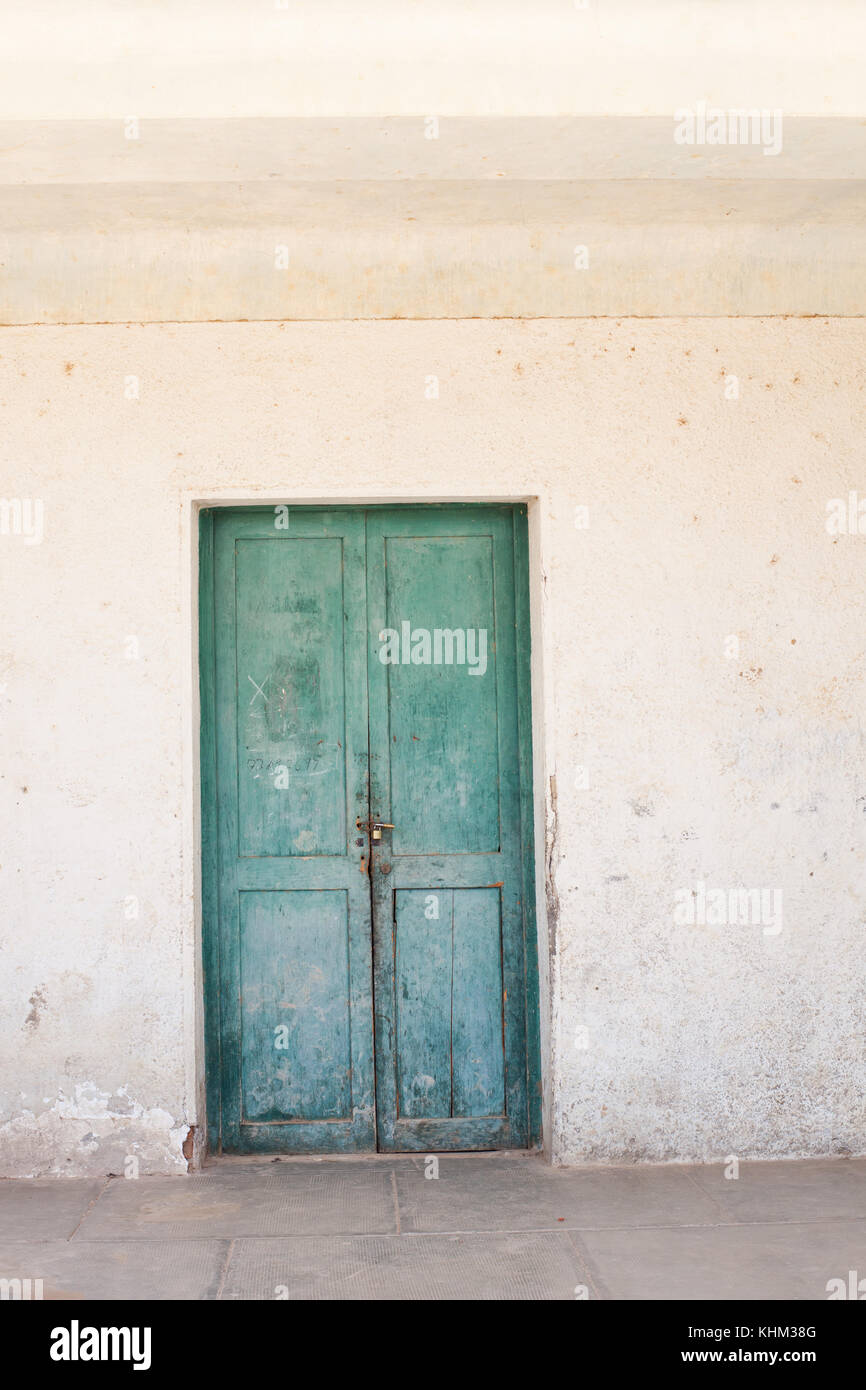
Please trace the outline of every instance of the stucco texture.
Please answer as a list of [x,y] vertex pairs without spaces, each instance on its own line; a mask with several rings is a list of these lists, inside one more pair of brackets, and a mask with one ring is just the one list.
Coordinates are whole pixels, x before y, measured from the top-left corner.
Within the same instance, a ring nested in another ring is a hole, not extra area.
[[[203,1124],[196,883],[193,501],[531,498],[536,782],[549,883],[540,882],[546,1145],[557,1163],[864,1153],[864,933],[866,534],[828,533],[827,502],[866,494],[866,327],[856,320],[801,320],[593,320],[154,325],[10,328],[0,331],[0,497],[44,502],[44,539],[0,534],[3,624],[0,671],[4,845],[0,869],[0,1172],[8,1175],[120,1173],[131,1155],[145,1172],[184,1172],[183,1141]],[[697,886],[782,890],[782,926],[680,923],[677,897]]]

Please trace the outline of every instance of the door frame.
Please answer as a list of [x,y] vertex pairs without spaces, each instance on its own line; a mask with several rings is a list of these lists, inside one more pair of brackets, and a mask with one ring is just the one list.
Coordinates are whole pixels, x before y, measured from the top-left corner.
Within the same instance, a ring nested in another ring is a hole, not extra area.
[[221,1097],[218,904],[217,897],[216,765],[213,517],[217,509],[269,512],[283,504],[291,510],[371,510],[397,507],[474,510],[486,506],[510,507],[514,518],[515,625],[529,640],[518,647],[516,676],[520,799],[528,1125],[530,1147],[537,1148],[544,1142],[541,1049],[541,1014],[538,919],[544,916],[544,901],[538,899],[536,887],[537,811],[533,773],[533,743],[538,727],[533,718],[532,664],[533,632],[530,563],[529,511],[527,502],[497,498],[424,499],[274,500],[223,497],[211,500],[191,499],[190,534],[194,573],[198,573],[193,592],[193,679],[197,687],[198,738],[195,799],[197,919],[199,946],[199,978],[196,993],[197,1039],[200,1064],[196,1069],[197,1112],[207,1123],[199,1126],[191,1168],[198,1165],[206,1153],[220,1153]]

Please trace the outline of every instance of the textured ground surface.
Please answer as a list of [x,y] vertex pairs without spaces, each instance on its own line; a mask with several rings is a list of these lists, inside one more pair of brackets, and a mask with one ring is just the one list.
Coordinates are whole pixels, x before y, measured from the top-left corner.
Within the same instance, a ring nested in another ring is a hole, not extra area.
[[438,1177],[425,1176],[435,1165],[425,1156],[335,1160],[217,1161],[197,1176],[93,1180],[11,1180],[0,1183],[0,1278],[42,1279],[45,1299],[674,1299],[826,1299],[832,1278],[849,1283],[849,1270],[866,1270],[866,1160],[743,1163],[735,1180],[720,1166],[655,1166],[562,1170],[526,1155],[463,1155],[438,1158]]

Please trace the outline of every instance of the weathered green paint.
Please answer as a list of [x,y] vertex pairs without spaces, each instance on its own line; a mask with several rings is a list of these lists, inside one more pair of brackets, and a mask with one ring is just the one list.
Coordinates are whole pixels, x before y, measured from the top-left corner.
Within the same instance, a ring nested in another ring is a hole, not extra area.
[[532,1145],[540,1145],[542,1140],[542,1095],[540,1031],[539,962],[535,912],[536,894],[532,743],[532,712],[531,703],[529,551],[526,507],[521,506],[514,509],[515,628],[517,636],[516,670],[524,928],[524,960],[526,1015],[526,1055],[529,1140]]
[[227,1152],[368,1150],[375,1144],[369,888],[350,829],[367,804],[367,737],[363,513],[292,511],[290,530],[278,529],[274,509],[214,513],[213,572],[216,804],[210,827],[218,842],[218,919],[205,925],[219,937],[221,1145]]
[[213,534],[213,512],[207,508],[199,514],[198,636],[199,640],[200,727],[201,862],[202,960],[204,1007],[205,1061],[208,1150],[217,1152],[220,1144],[221,1122],[221,1027],[219,994],[220,964],[219,958],[218,833],[216,771],[215,660]]
[[[369,624],[370,790],[372,816],[395,825],[372,871],[375,988],[378,1145],[385,1150],[469,1149],[524,1146],[528,1140],[524,926],[517,708],[513,508],[398,508],[370,511],[367,523],[367,583]],[[410,633],[460,630],[475,633],[476,673],[470,664],[414,662],[412,641],[398,664],[382,664],[380,631],[402,631],[406,623]],[[401,895],[409,889],[441,901],[429,952],[424,952],[416,914],[402,910]],[[408,954],[422,957],[411,973],[403,963]],[[486,666],[482,671],[480,633],[485,632]],[[398,990],[394,961],[401,961]]]
[[451,1042],[453,1062],[452,1089],[452,1115],[473,1117],[504,1113],[505,1107],[505,1071],[503,1049],[503,997],[500,901],[499,889],[477,889],[454,891],[452,925],[453,941]]
[[[246,891],[240,895],[240,986],[242,997],[242,1069],[243,1123],[279,1122],[283,1120],[338,1120],[352,1113],[352,1085],[347,896],[345,890]],[[274,1022],[278,1018],[281,1036],[275,1041]]]
[[[237,1152],[467,1149],[521,1146],[539,1139],[528,687],[529,636],[526,588],[525,509],[507,506],[290,509],[288,520],[270,507],[212,511],[201,517],[200,602],[204,960],[210,1145]],[[401,636],[396,664],[381,661],[386,628]],[[369,817],[393,824],[371,848],[365,825]]]

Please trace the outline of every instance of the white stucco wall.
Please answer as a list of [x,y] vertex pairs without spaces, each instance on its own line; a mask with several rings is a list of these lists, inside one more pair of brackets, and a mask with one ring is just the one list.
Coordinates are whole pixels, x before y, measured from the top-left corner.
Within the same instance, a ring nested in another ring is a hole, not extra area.
[[[191,1125],[201,1125],[194,819],[193,500],[532,498],[538,782],[547,792],[551,961],[545,981],[548,1145],[559,1162],[814,1154],[866,1151],[863,721],[866,535],[827,534],[827,500],[866,492],[865,326],[856,320],[589,320],[85,326],[0,329],[0,497],[44,502],[44,540],[1,534],[0,724],[5,841],[1,864],[0,1173],[120,1173],[129,1154],[147,1171],[184,1171],[181,1145]],[[710,888],[782,889],[783,927],[678,925],[677,893],[702,881]],[[439,399],[424,396],[428,376],[439,377]],[[725,398],[732,373],[740,396]]]
[[285,115],[320,116],[436,113],[446,115],[599,113],[665,114],[698,98],[739,106],[782,107],[787,114],[863,115],[864,109],[863,59],[866,19],[860,0],[722,0],[516,0],[375,0],[361,9],[350,0],[191,0],[41,0],[35,7],[0,0],[4,39],[0,57],[0,118],[74,119]]

